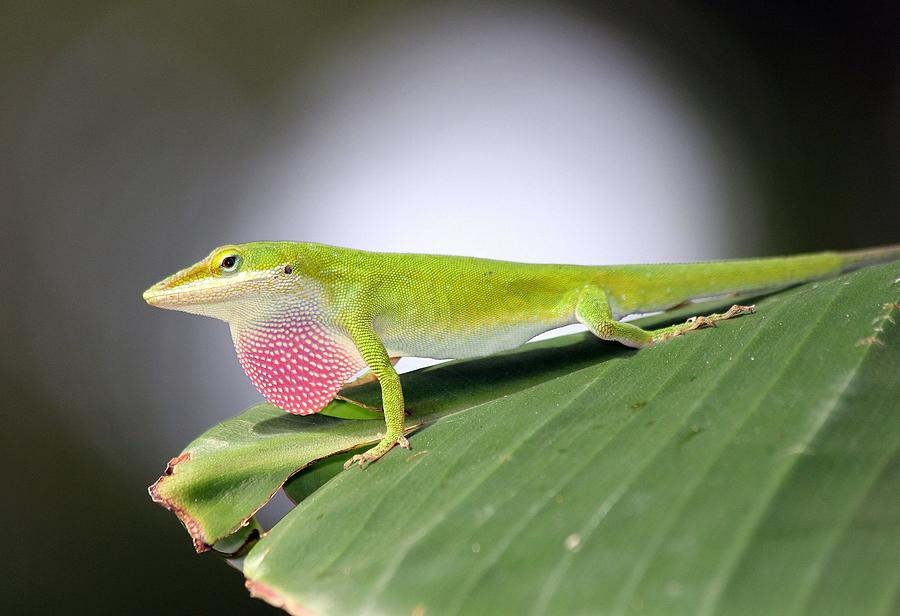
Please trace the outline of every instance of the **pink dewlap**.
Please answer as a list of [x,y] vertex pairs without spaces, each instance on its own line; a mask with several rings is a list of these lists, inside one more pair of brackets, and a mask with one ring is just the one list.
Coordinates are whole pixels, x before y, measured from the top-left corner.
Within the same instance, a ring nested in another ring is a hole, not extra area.
[[295,318],[276,321],[235,332],[234,343],[241,366],[259,391],[269,402],[290,413],[304,415],[315,413],[331,402],[339,389],[366,365],[350,341],[313,320]]

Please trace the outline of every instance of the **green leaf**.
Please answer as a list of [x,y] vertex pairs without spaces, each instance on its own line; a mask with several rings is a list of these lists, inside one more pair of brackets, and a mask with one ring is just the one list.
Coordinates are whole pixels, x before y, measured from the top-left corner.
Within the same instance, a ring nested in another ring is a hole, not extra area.
[[[412,451],[395,450],[368,469],[330,474],[298,491],[303,500],[252,549],[243,566],[251,592],[294,613],[501,614],[645,613],[688,614],[886,614],[898,611],[900,579],[900,334],[890,315],[899,300],[896,263],[793,289],[758,302],[758,312],[638,353],[574,338],[554,342],[556,347],[432,369],[434,395],[416,391],[428,372],[403,379],[418,417],[433,411],[432,421],[411,439]],[[459,410],[440,414],[442,404]]]
[[[199,553],[243,528],[251,518],[277,491],[290,475],[321,458],[342,451],[347,451],[377,440],[374,422],[344,420],[317,415],[303,417],[290,415],[268,404],[262,404],[250,408],[239,416],[225,421],[210,429],[194,441],[177,457],[170,461],[165,473],[149,489],[152,498],[178,516],[190,534]],[[332,404],[339,406],[348,404],[339,401]]]
[[211,546],[213,550],[229,559],[242,558],[259,539],[264,531],[257,521],[252,517],[245,525],[232,534],[217,542]]

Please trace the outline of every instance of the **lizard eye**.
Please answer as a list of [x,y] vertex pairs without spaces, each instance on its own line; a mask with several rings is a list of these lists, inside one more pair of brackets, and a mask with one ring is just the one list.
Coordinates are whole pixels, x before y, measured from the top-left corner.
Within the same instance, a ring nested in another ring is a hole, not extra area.
[[232,273],[237,271],[241,263],[241,259],[239,255],[233,254],[225,256],[221,261],[220,264],[220,270],[225,273]]

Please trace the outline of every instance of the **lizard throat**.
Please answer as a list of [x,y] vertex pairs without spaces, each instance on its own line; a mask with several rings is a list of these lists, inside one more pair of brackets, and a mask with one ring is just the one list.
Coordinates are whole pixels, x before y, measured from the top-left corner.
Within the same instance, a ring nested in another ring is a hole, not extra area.
[[342,333],[300,312],[290,312],[259,324],[232,326],[232,334],[235,348],[243,370],[267,401],[292,414],[308,415],[317,412],[330,403],[339,389],[355,374],[364,368],[365,364],[352,342]]

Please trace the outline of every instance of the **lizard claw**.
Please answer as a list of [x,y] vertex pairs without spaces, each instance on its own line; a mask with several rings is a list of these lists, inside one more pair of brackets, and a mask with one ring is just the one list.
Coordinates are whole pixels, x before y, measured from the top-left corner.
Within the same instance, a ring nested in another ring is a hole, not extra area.
[[687,330],[691,330],[703,328],[708,327],[716,327],[715,321],[711,318],[704,316],[695,316],[687,319],[686,324],[690,326]]
[[410,449],[409,440],[403,434],[392,438],[385,437],[376,445],[362,454],[356,454],[346,461],[343,467],[346,471],[355,465],[361,468],[365,468],[369,464],[379,459],[387,453],[395,444],[405,449]]
[[723,314],[715,314],[707,316],[695,316],[687,319],[686,324],[687,326],[684,331],[688,331],[708,327],[716,327],[717,321],[726,320],[744,314],[751,314],[755,312],[755,305],[746,306],[738,305],[733,305],[730,309]]
[[357,465],[361,468],[365,468],[371,460],[367,459],[366,454],[356,454],[346,461],[343,466],[344,470],[349,470],[352,466]]
[[722,314],[723,319],[728,319],[738,315],[745,314],[751,314],[755,312],[755,305],[744,306],[734,304],[723,316]]

